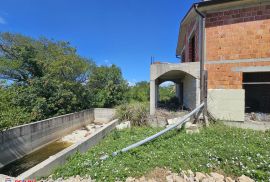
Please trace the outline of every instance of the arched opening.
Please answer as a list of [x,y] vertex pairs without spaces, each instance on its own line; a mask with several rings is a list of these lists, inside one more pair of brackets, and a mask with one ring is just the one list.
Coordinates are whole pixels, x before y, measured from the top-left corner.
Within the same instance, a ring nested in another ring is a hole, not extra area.
[[[170,81],[170,83],[174,83],[174,92],[173,92],[177,99],[178,104],[178,108],[191,110],[197,107],[200,103],[200,64],[194,63],[196,64],[191,63],[187,64],[151,64],[150,85],[150,114],[154,116],[156,109],[164,104],[163,99],[160,100],[160,93],[159,93],[162,88],[164,82]],[[167,103],[166,107],[171,107]]]

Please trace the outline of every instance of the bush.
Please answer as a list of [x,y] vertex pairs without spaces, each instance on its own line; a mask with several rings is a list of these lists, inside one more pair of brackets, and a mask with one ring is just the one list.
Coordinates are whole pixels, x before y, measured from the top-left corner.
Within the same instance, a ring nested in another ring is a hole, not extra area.
[[14,103],[14,98],[17,97],[17,94],[13,88],[8,89],[0,87],[0,131],[7,129],[14,126],[31,122],[32,118],[30,114],[23,108]]
[[144,103],[134,102],[136,103],[123,104],[117,107],[116,116],[122,121],[126,120],[131,122],[131,125],[134,126],[142,126],[147,124],[147,122],[149,111],[149,103],[145,102]]

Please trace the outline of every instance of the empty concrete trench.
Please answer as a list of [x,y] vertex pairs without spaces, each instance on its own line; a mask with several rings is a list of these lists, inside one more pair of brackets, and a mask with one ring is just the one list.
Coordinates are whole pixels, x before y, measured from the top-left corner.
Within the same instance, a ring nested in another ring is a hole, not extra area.
[[45,176],[51,173],[54,168],[61,164],[65,163],[67,157],[78,151],[84,152],[97,143],[108,133],[115,127],[118,122],[117,120],[113,120],[115,114],[115,110],[111,109],[101,109],[98,108],[65,115],[16,127],[10,129],[1,133],[0,148],[0,166],[1,164],[0,174],[3,174],[14,177],[19,177],[23,179],[39,176]]

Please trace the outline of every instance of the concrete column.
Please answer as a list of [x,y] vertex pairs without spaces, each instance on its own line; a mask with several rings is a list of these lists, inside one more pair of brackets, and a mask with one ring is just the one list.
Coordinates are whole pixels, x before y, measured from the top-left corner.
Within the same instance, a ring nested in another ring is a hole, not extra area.
[[196,79],[196,93],[195,91],[196,95],[196,107],[198,107],[200,105],[201,101],[201,94],[202,94],[201,90],[202,90],[200,86],[200,80],[198,79]]
[[158,96],[158,92],[157,83],[156,85],[155,80],[151,80],[150,83],[150,115],[154,115],[155,113],[155,112],[157,105]]
[[181,84],[175,83],[175,88],[176,90],[175,91],[176,95],[175,95],[179,100],[180,103],[180,95],[181,97],[180,93],[181,95],[180,90],[180,85]]
[[156,103],[155,107],[157,108],[158,101],[160,100],[159,87],[159,85],[157,84],[155,84],[156,96]]

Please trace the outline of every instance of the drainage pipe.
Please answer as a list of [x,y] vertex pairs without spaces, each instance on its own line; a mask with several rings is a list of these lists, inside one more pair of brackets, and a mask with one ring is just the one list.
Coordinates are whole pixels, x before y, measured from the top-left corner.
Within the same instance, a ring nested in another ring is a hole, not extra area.
[[202,104],[195,109],[191,112],[183,117],[176,123],[174,125],[170,126],[167,128],[147,138],[138,142],[127,147],[122,149],[122,150],[114,152],[112,155],[115,156],[121,152],[126,152],[132,149],[140,146],[146,143],[151,141],[156,138],[173,129],[180,125],[182,125],[187,122],[189,118],[193,115],[197,113],[203,108],[204,104],[203,102]]

